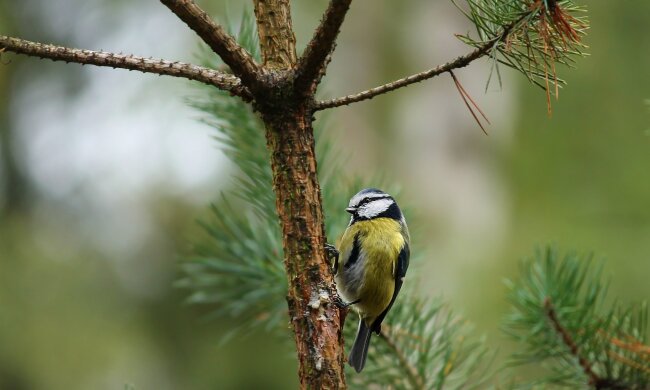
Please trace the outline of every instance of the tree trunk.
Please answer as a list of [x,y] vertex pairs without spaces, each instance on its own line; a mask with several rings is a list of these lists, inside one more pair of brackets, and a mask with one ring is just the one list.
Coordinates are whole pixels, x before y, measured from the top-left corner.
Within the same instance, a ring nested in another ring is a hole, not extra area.
[[271,153],[271,162],[276,205],[282,231],[284,262],[288,280],[288,293],[287,297],[290,319],[294,332],[298,356],[300,385],[304,389],[346,389],[343,369],[344,363],[342,327],[343,323],[342,312],[333,302],[334,285],[333,276],[326,259],[324,246],[326,242],[320,190],[317,174],[313,128],[312,96],[306,99],[295,94],[293,71],[296,65],[295,38],[292,28],[289,0],[255,0],[255,10],[265,75],[266,87],[257,94],[254,105],[261,115],[266,127],[267,146]]
[[289,309],[289,314],[295,335],[299,364],[299,373],[301,388],[316,389],[340,389],[346,387],[343,370],[344,362],[342,330],[343,318],[337,306],[333,304],[334,281],[324,252],[325,234],[320,190],[317,174],[311,111],[305,103],[285,109],[276,107],[272,113],[262,114],[266,127],[267,144],[270,151],[276,204],[282,230],[285,268],[287,272],[289,286],[287,298]]

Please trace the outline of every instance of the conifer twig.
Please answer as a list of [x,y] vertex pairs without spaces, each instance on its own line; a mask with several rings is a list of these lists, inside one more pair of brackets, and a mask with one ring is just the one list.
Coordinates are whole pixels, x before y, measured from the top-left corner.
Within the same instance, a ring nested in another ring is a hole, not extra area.
[[101,51],[94,51],[40,43],[7,36],[0,36],[0,50],[56,61],[64,61],[70,63],[75,63],[125,69],[189,79],[201,82],[229,92],[234,95],[242,97],[246,101],[250,101],[252,97],[248,89],[242,86],[239,78],[211,69],[191,64],[160,59],[147,58]]
[[418,373],[416,368],[412,365],[409,362],[403,351],[399,348],[396,342],[393,338],[388,325],[384,324],[382,326],[383,329],[380,334],[382,339],[397,358],[400,364],[406,373],[409,381],[415,389],[424,389],[425,387],[424,380]]
[[371,99],[379,95],[387,93],[434,77],[449,71],[465,67],[475,60],[482,57],[488,53],[494,45],[505,40],[518,24],[522,22],[529,14],[523,14],[522,16],[503,28],[501,34],[489,40],[471,52],[457,58],[451,61],[426,71],[402,78],[386,84],[364,91],[354,94],[334,99],[317,102],[314,107],[315,111],[347,105],[357,102]]
[[296,78],[295,85],[296,89],[299,93],[303,93],[307,92],[317,85],[324,74],[324,69],[329,61],[327,58],[334,49],[339,31],[349,8],[352,0],[331,0],[331,1],[312,39],[307,46],[303,54],[299,60],[296,72]]
[[159,0],[165,5],[195,32],[232,70],[234,74],[241,78],[243,84],[249,88],[254,88],[257,84],[258,75],[261,71],[260,68],[249,53],[237,43],[235,39],[231,36],[192,0]]
[[473,117],[485,135],[489,135],[486,130],[476,114],[470,105],[469,102],[478,110],[482,117],[486,120],[489,125],[490,123],[487,117],[477,104],[462,86],[458,79],[456,77],[454,73],[450,70],[449,72],[462,99]]
[[546,315],[548,318],[557,334],[561,337],[563,342],[569,349],[571,354],[576,358],[577,358],[579,363],[589,380],[589,385],[596,385],[602,381],[597,374],[592,369],[592,365],[585,357],[580,354],[579,348],[565,327],[563,327],[558,318],[554,307],[549,296],[544,301],[544,307]]

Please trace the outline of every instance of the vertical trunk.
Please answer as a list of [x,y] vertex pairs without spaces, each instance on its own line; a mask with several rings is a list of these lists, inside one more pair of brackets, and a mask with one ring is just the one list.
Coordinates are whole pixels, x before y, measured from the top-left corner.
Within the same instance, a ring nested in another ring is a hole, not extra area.
[[289,282],[287,301],[297,347],[301,388],[316,389],[337,389],[346,388],[343,371],[344,361],[342,345],[342,320],[340,311],[332,302],[333,279],[324,254],[325,235],[319,183],[318,183],[311,112],[303,106],[293,110],[283,110],[285,115],[265,118],[268,148],[271,152],[274,190],[276,194],[276,205],[283,233],[284,260]]
[[290,6],[289,0],[255,0],[255,13],[257,22],[258,34],[262,51],[263,60],[263,64],[266,69],[283,69],[287,70],[293,67],[297,61],[295,45],[296,45],[296,39],[292,29]]
[[254,0],[255,11],[267,82],[266,91],[259,91],[255,98],[256,109],[261,113],[266,127],[267,146],[271,152],[274,191],[276,195],[276,206],[281,226],[283,238],[284,261],[289,285],[287,298],[290,318],[295,337],[298,355],[300,384],[302,389],[341,389],[346,387],[343,370],[344,358],[342,344],[342,318],[338,307],[331,303],[334,283],[324,252],[325,234],[320,189],[317,174],[312,123],[313,117],[310,105],[306,100],[295,96],[292,70],[296,63],[295,37],[292,28],[289,0]]

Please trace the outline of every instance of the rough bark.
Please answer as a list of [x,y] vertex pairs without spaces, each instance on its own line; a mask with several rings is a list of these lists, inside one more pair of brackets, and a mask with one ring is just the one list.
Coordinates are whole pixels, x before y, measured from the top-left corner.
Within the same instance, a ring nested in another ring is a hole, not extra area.
[[296,39],[292,27],[290,5],[289,0],[255,0],[254,7],[257,23],[259,40],[262,51],[263,64],[266,69],[290,69],[295,65],[297,60],[296,51]]
[[261,49],[266,71],[265,79],[269,84],[265,94],[258,94],[255,99],[256,109],[261,113],[266,129],[267,144],[270,151],[276,206],[282,230],[285,267],[289,284],[287,299],[291,323],[294,331],[299,365],[299,374],[301,389],[345,389],[343,344],[342,331],[343,319],[339,308],[333,304],[334,281],[325,257],[324,246],[326,242],[320,188],[318,180],[313,131],[312,98],[307,99],[296,95],[294,85],[295,75],[292,70],[296,65],[295,37],[292,29],[289,0],[255,0],[255,8]]
[[276,205],[282,229],[285,267],[288,275],[289,286],[287,298],[291,323],[294,331],[298,356],[301,388],[314,389],[337,389],[346,388],[343,370],[344,363],[342,331],[343,319],[338,307],[333,304],[333,279],[324,254],[325,237],[320,189],[318,181],[311,112],[303,105],[282,110],[273,110],[273,114],[263,115],[266,126],[268,147],[271,152],[271,159]]

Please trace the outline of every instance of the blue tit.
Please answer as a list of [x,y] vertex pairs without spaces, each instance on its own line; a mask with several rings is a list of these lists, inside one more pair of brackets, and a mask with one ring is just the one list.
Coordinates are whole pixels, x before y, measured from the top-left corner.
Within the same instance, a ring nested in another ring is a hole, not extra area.
[[360,318],[357,334],[348,359],[349,364],[359,373],[365,364],[369,344],[372,332],[380,334],[382,322],[394,303],[402,285],[409,263],[410,252],[409,245],[410,238],[405,218],[393,197],[380,190],[372,188],[362,190],[352,197],[346,210],[351,214],[350,222],[340,241],[334,267],[336,286],[340,297],[355,309]]

